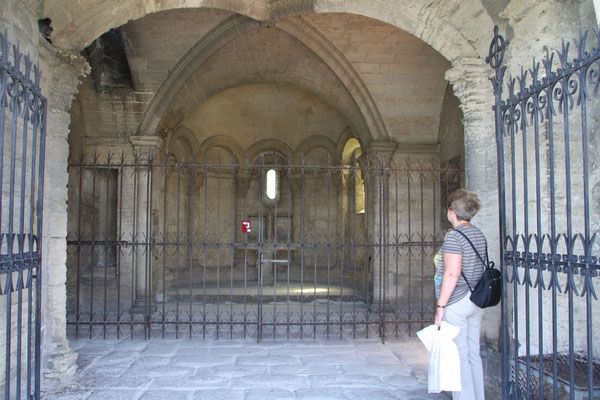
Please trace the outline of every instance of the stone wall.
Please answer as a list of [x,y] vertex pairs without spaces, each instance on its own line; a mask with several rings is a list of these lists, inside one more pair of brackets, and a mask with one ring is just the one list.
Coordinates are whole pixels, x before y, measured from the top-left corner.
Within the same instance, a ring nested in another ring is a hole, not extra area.
[[0,20],[3,29],[8,31],[9,40],[19,42],[21,51],[28,53],[34,63],[38,63],[42,72],[41,88],[48,101],[47,130],[46,143],[46,162],[44,216],[42,270],[43,289],[42,294],[42,368],[45,378],[67,378],[74,370],[75,354],[70,351],[66,338],[65,313],[65,286],[66,270],[65,266],[66,246],[66,160],[68,152],[67,139],[69,119],[68,113],[78,77],[83,66],[76,55],[58,52],[39,36],[37,19],[42,17],[42,3],[37,1],[8,1],[2,9]]
[[[493,137],[493,122],[490,117],[491,98],[488,77],[491,69],[482,60],[487,54],[487,43],[479,33],[473,43],[480,44],[472,51],[456,52],[457,47],[443,48],[440,44],[445,38],[426,31],[419,31],[419,37],[425,37],[453,63],[446,75],[453,85],[448,89],[440,75],[450,66],[429,46],[389,25],[359,16],[323,14],[305,16],[306,21],[325,37],[320,42],[334,44],[348,61],[373,98],[388,133],[399,143],[440,143],[442,159],[459,150],[463,141],[457,136],[449,136],[450,126],[460,130],[459,119],[464,118],[465,165],[467,170],[466,186],[482,193],[484,208],[475,222],[483,228],[491,243],[497,243],[497,210],[495,148]],[[215,92],[213,81],[220,82],[223,75],[248,74],[267,73],[250,61],[258,54],[267,50],[276,65],[282,62],[277,53],[290,42],[284,35],[256,31],[245,41],[237,41],[209,60],[199,74],[186,82],[176,100],[187,107],[202,103],[208,96],[189,95],[206,90]],[[185,38],[166,54],[166,58],[157,52],[156,35],[148,35],[147,32],[161,33],[161,23],[170,19],[190,15],[180,11],[171,11],[163,15],[159,14],[124,26],[125,38],[130,37],[133,57],[133,70],[139,69],[139,76],[144,76],[145,83],[134,75],[134,80],[138,79],[137,88],[159,89],[158,81],[164,77],[169,57],[184,50]],[[531,25],[540,29],[539,37],[548,38],[541,23],[523,23],[520,18],[513,23],[517,39],[513,44],[519,54],[529,55],[532,50],[528,43],[530,33],[518,30]],[[207,113],[195,121],[189,119],[189,124],[205,138],[222,128],[215,125]],[[185,29],[186,37],[192,37],[198,29],[206,31],[227,16],[219,12],[210,14],[195,10],[205,18],[202,26]],[[499,311],[488,312],[485,334],[492,343],[498,339]],[[181,107],[173,106],[166,118],[167,126],[177,126],[193,108],[183,112]],[[367,11],[352,3],[347,3],[348,10],[362,9],[365,15],[379,15],[383,21],[389,19],[378,14],[385,11],[385,7],[378,5]],[[112,127],[115,121],[100,121],[96,132],[106,131],[108,137],[123,128]],[[585,2],[578,6],[562,5],[563,9],[578,15],[584,15],[591,2]],[[274,51],[263,49],[257,42],[267,40],[277,44]],[[521,10],[525,2],[511,2],[505,13]],[[446,18],[453,21],[468,16],[470,11],[464,10]],[[340,109],[345,116],[355,118],[356,111],[345,106]],[[245,59],[246,69],[234,65],[236,56]],[[422,15],[432,18],[443,11],[433,9]],[[464,26],[466,32],[476,32],[472,21]],[[303,82],[302,75],[289,76],[284,73],[282,79],[298,79]],[[491,247],[492,258],[498,258],[496,245]],[[322,10],[337,10],[335,6],[323,4]],[[154,48],[144,44],[149,36],[153,39]],[[95,144],[94,133],[89,133],[88,144]],[[487,12],[497,13],[499,7],[487,7]],[[121,114],[130,114],[126,108],[117,114],[117,125]],[[291,28],[279,23],[279,27],[289,33]],[[152,67],[143,65],[144,53]],[[459,103],[462,107],[464,117],[455,108]],[[484,13],[477,16],[476,21],[486,18]],[[310,69],[322,71],[315,63]],[[133,120],[124,130],[130,130],[134,124]],[[414,31],[410,24],[399,24]],[[495,14],[488,16],[497,21],[499,17]],[[569,18],[563,19],[566,25],[571,24]],[[227,67],[219,68],[224,59]],[[450,94],[448,90],[453,90],[457,97]],[[325,81],[311,76],[311,80]],[[468,53],[470,57],[457,57]]]
[[[464,144],[464,129],[462,121],[463,115],[460,109],[460,103],[454,94],[452,86],[448,85],[444,98],[440,118],[439,132],[440,166],[447,169],[440,184],[441,188],[441,199],[439,212],[442,226],[449,228],[450,224],[447,220],[446,211],[447,195],[457,189],[465,186],[465,178],[464,167],[465,163]],[[462,174],[459,170],[463,170]]]
[[[520,64],[529,65],[531,55],[543,54],[544,46],[555,47],[561,36],[578,31],[579,27],[597,26],[597,1],[572,2],[512,0],[500,16],[488,14],[493,7],[485,7],[477,1],[432,4],[408,2],[310,1],[280,3],[216,0],[209,3],[215,7],[236,12],[267,22],[270,17],[322,12],[342,12],[362,15],[389,23],[423,40],[449,60],[452,68],[445,74],[462,106],[465,135],[465,160],[467,187],[485,192],[482,198],[486,206],[474,222],[483,227],[490,243],[497,243],[497,186],[493,120],[489,112],[493,99],[490,94],[489,69],[483,61],[487,53],[493,20],[506,19],[505,28],[512,40],[508,60],[510,73],[519,72]],[[78,76],[86,70],[80,57],[64,50],[81,51],[104,32],[153,12],[208,3],[193,1],[164,1],[140,6],[138,1],[123,1],[110,8],[100,1],[68,5],[62,0],[34,1],[9,1],[0,11],[0,20],[12,39],[21,40],[21,46],[42,63],[44,92],[49,98],[47,170],[45,217],[44,312],[44,328],[45,369],[48,375],[65,376],[73,362],[64,333],[66,234],[67,135],[69,130],[71,102]],[[130,146],[128,140],[158,85],[156,80],[165,76],[169,63],[156,54],[151,64],[145,65],[142,56],[133,53],[131,65],[137,67],[135,92],[91,95],[85,92],[91,82],[84,82],[74,121],[72,127],[90,138],[85,146],[104,146],[106,141],[91,139],[104,133],[118,143],[118,149]],[[373,70],[377,64],[379,73],[396,62],[374,61],[384,55],[380,50],[370,55],[358,51],[355,68],[381,108],[381,118],[391,125],[399,118],[395,129],[385,126],[382,132],[402,132],[408,125],[407,136],[421,143],[437,143],[431,137],[414,134],[420,127],[431,126],[441,108],[445,85],[436,86],[437,99],[429,98],[427,82],[422,82],[424,92],[408,92],[401,84],[395,93],[387,93],[394,84]],[[55,21],[56,47],[38,41],[37,18],[51,16]],[[486,314],[484,333],[489,342],[498,343],[499,312],[491,311]],[[227,11],[213,12],[199,28],[188,21],[186,31],[208,29],[228,15]],[[123,35],[126,43],[140,42],[142,31],[155,28],[142,25]],[[182,39],[169,55],[173,60],[194,42]],[[328,41],[344,46],[332,29],[327,33]],[[93,111],[92,101],[103,103],[95,110],[100,114],[84,116],[83,110]],[[390,26],[369,23],[374,31],[389,32]],[[152,39],[159,40],[163,31],[153,31]],[[238,46],[229,54],[221,53],[219,57],[232,57]],[[169,47],[156,46],[158,54]],[[491,253],[497,260],[497,249],[491,248]],[[353,61],[349,51],[344,58]],[[403,137],[392,138],[403,144]],[[170,115],[177,121],[178,113]],[[260,52],[248,52],[256,57]],[[360,57],[368,61],[361,65]],[[112,108],[118,111],[112,118]],[[317,26],[320,16],[313,21]],[[412,76],[410,82],[420,79]],[[279,59],[285,64],[286,56]],[[429,132],[440,132],[434,128]]]
[[446,84],[443,78],[444,72],[450,68],[450,63],[432,47],[406,32],[379,21],[355,15],[344,15],[319,14],[306,16],[307,20],[326,36],[350,61],[372,95],[390,136],[401,143],[437,143],[440,112]]

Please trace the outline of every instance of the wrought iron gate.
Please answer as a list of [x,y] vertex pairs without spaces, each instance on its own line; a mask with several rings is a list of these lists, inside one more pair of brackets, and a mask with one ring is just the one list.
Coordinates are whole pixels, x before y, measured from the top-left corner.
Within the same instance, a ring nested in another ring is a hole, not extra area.
[[439,166],[439,161],[399,160],[394,161],[364,157],[344,162],[322,153],[306,158],[280,154],[273,149],[241,162],[231,154],[223,152],[202,156],[202,160],[178,160],[161,155],[160,159],[98,153],[70,163],[68,262],[68,325],[74,337],[231,337],[280,338],[353,337],[397,335],[404,330],[418,329],[433,318],[433,267],[430,260],[441,243],[446,222],[443,216],[445,194],[461,185],[462,169]]
[[0,187],[2,193],[0,199],[0,298],[0,312],[5,322],[4,329],[0,329],[0,345],[4,346],[5,356],[0,384],[6,399],[17,398],[40,399],[40,342],[41,260],[42,206],[46,112],[46,99],[40,94],[40,69],[33,65],[31,59],[21,53],[18,46],[13,46],[8,42],[7,33],[0,34]]
[[[499,35],[497,26],[487,62],[496,70],[492,81],[496,100],[495,111],[499,183],[500,227],[502,267],[505,281],[502,304],[503,376],[503,398],[543,399],[548,398],[592,399],[600,397],[600,367],[597,356],[600,344],[597,338],[600,321],[595,284],[600,266],[598,262],[599,244],[596,240],[600,225],[597,193],[599,185],[599,123],[600,31],[594,30],[595,35],[581,34],[572,47],[564,41],[560,50],[546,54],[540,63],[534,59],[531,67],[522,69],[519,75],[504,82],[506,67],[502,65],[508,41]],[[589,36],[595,36],[596,47],[592,48]]]

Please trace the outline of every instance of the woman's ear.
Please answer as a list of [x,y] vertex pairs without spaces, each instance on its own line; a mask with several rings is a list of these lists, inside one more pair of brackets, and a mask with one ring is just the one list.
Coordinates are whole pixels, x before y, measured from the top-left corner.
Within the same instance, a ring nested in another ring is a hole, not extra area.
[[449,222],[452,223],[456,220],[456,212],[454,210],[448,209],[447,212],[447,217]]

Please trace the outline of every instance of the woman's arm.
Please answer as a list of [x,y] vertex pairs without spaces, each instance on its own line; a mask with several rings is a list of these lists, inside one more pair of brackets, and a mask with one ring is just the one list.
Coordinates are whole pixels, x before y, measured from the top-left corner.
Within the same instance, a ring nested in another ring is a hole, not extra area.
[[[436,304],[435,323],[438,327],[440,325],[444,315],[445,308],[456,286],[461,273],[462,259],[462,254],[444,253],[444,273],[440,290],[440,294]],[[443,305],[444,307],[438,307]]]

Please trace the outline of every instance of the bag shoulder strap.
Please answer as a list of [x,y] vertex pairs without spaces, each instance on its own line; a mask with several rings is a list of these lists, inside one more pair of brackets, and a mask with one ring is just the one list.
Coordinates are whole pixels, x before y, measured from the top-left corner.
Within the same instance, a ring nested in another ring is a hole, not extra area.
[[[454,231],[456,231],[462,235],[468,242],[473,249],[484,266],[484,268],[488,268],[489,258],[488,256],[487,245],[487,241],[485,244],[486,260],[488,260],[488,262],[485,262],[477,250],[472,242],[465,233],[464,233],[458,229],[454,229]],[[470,284],[469,283],[461,268],[461,274],[463,278],[467,284],[471,292],[473,291]]]

